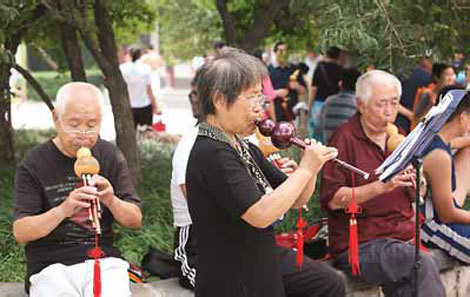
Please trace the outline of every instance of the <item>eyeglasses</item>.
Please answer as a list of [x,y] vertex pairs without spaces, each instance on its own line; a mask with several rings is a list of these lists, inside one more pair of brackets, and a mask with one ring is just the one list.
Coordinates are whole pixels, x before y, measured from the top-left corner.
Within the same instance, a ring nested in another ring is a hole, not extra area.
[[264,108],[264,105],[265,107],[267,97],[263,94],[255,94],[245,98],[249,101],[251,107],[255,107],[258,105]]
[[99,132],[99,127],[97,126],[91,128],[91,129],[84,131],[81,130],[75,127],[71,127],[67,125],[64,125],[64,124],[61,118],[59,116],[58,120],[63,131],[63,132],[71,135],[76,136],[82,135],[86,137],[92,137],[96,136]]

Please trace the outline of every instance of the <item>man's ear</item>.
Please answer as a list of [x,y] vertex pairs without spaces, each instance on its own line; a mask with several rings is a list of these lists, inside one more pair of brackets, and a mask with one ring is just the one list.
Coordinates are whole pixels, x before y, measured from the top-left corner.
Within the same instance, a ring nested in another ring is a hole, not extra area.
[[364,102],[358,97],[356,97],[357,109],[358,111],[362,113],[362,110],[364,106]]
[[53,109],[52,111],[52,115],[54,123],[58,121],[58,114],[56,109]]

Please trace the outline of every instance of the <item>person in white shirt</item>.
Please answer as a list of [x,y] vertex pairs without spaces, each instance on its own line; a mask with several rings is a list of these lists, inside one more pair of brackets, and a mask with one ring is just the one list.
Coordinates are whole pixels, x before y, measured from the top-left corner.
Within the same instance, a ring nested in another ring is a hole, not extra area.
[[130,49],[131,61],[120,65],[120,70],[127,85],[133,116],[135,128],[138,125],[146,125],[151,126],[152,124],[153,114],[161,114],[161,112],[151,87],[151,67],[139,60],[142,54],[141,49],[135,48]]
[[[193,235],[192,222],[189,212],[186,196],[186,169],[190,153],[196,139],[198,131],[198,126],[196,125],[182,137],[175,150],[172,160],[172,174],[170,186],[170,193],[173,211],[173,215],[175,231],[174,240],[174,259],[181,264],[180,286],[193,290],[195,286],[197,255],[195,249],[195,236]],[[194,118],[198,119],[198,103],[197,92],[194,79],[191,84],[192,88],[188,96],[191,104],[192,111]]]

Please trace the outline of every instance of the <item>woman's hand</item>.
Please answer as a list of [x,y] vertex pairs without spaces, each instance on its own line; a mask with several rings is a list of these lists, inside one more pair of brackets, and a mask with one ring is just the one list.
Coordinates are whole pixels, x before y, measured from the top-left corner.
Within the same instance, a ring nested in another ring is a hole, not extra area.
[[275,161],[280,170],[288,176],[293,173],[298,169],[298,165],[295,161],[288,158],[282,158],[280,159]]
[[313,139],[306,139],[305,142],[307,145],[303,152],[301,161],[299,167],[307,170],[316,174],[320,171],[324,164],[326,162],[337,157],[338,153],[337,149],[333,147],[327,147]]

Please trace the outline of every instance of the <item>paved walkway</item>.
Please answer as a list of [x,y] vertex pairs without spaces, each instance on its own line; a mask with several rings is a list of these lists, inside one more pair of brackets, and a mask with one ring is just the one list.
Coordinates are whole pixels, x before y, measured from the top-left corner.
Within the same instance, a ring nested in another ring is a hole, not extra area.
[[[157,95],[157,99],[163,106],[163,111],[162,116],[154,116],[154,122],[158,122],[160,119],[166,124],[167,132],[173,134],[184,134],[195,122],[192,116],[188,98],[190,79],[190,69],[185,65],[181,65],[176,68],[175,74],[176,76],[176,88],[172,89],[163,88]],[[12,103],[12,123],[14,129],[48,129],[53,128],[53,122],[51,113],[45,104],[41,102],[26,101],[19,103]],[[114,140],[116,136],[114,125],[114,119],[109,100],[105,92],[105,100],[103,114],[102,128],[100,133],[102,138],[106,140]]]

